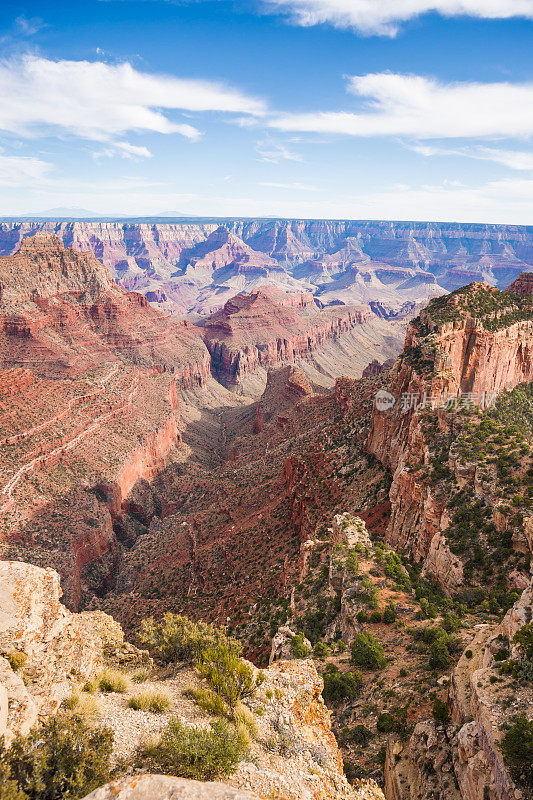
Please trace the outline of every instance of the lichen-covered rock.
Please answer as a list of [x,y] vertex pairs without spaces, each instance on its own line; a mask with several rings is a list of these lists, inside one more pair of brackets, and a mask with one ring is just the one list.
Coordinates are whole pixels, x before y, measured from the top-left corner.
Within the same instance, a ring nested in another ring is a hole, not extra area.
[[[16,653],[21,663],[16,672],[6,658],[0,658],[0,682],[8,697],[9,709],[5,725],[5,733],[8,740],[16,733],[27,733],[39,715],[46,715],[56,711],[62,699],[67,695],[74,680],[83,681],[92,676],[101,669],[105,657],[121,660],[123,652],[126,658],[133,657],[135,648],[125,644],[121,628],[111,617],[100,612],[75,614],[67,610],[60,602],[61,592],[58,574],[53,570],[40,568],[20,562],[2,561],[0,565],[0,653],[7,655]],[[136,651],[139,660],[143,659],[143,651]]]
[[257,795],[217,782],[203,782],[162,775],[152,775],[151,774],[120,779],[108,784],[90,793],[84,800],[257,800]]
[[331,729],[330,714],[321,697],[323,682],[311,659],[296,661],[280,661],[273,663],[265,673],[265,679],[256,702],[262,702],[264,714],[258,717],[258,742],[255,762],[249,761],[243,762],[229,782],[241,788],[253,791],[262,797],[282,797],[288,800],[339,800],[353,797],[353,792],[344,775],[342,757]]

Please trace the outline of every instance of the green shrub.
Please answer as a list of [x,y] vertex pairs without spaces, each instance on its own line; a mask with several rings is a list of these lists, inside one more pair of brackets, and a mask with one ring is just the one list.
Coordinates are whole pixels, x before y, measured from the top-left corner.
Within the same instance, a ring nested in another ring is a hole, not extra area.
[[233,774],[238,764],[247,753],[246,745],[232,727],[220,720],[213,721],[210,731],[185,726],[178,717],[171,719],[158,743],[140,749],[138,759],[141,766],[153,772],[159,772],[179,777],[207,781]]
[[170,613],[165,614],[160,623],[155,623],[152,617],[142,621],[139,636],[140,641],[159,659],[165,663],[176,663],[180,662],[195,663],[201,656],[203,651],[215,647],[221,642],[238,655],[243,649],[237,640],[227,636],[224,628],[218,628],[209,623],[201,622],[196,623],[182,615]]
[[387,712],[383,712],[378,715],[376,726],[378,731],[383,733],[387,733],[393,730],[395,725],[395,719],[391,714]]
[[[190,688],[183,692],[184,695],[194,700],[198,706],[208,713],[214,716],[225,716],[229,714],[228,707],[221,697],[210,689],[198,689]],[[272,692],[270,692],[270,697],[272,696]]]
[[387,624],[391,624],[396,621],[397,617],[395,606],[390,602],[385,609],[383,613],[383,622]]
[[113,732],[107,729],[89,727],[79,716],[56,715],[34,729],[25,737],[17,735],[8,751],[0,738],[0,797],[12,800],[78,800],[111,779],[110,760],[112,750]]
[[5,656],[9,663],[13,671],[18,671],[24,665],[27,660],[27,655],[23,652],[14,648],[13,650],[9,651]]
[[450,716],[448,707],[447,703],[443,701],[438,698],[437,697],[434,701],[432,708],[432,712],[434,719],[438,722],[442,724],[447,724],[449,720]]
[[108,668],[102,672],[98,679],[98,687],[103,692],[125,693],[129,687],[129,680],[128,676],[118,670]]
[[442,638],[438,638],[430,643],[430,654],[429,665],[432,669],[441,670],[445,670],[449,668],[451,664],[451,657],[446,642]]
[[373,735],[371,731],[362,724],[358,724],[349,732],[348,737],[350,741],[361,746],[366,747]]
[[500,648],[494,655],[494,660],[498,662],[506,660],[509,656],[509,650],[506,648]]
[[128,703],[128,707],[137,710],[149,711],[153,713],[162,713],[168,709],[170,705],[170,697],[166,692],[155,690],[147,690],[129,698]]
[[363,623],[368,622],[368,614],[365,610],[361,609],[357,614],[356,616],[357,620],[359,623]]
[[380,623],[382,620],[382,616],[380,611],[376,610],[370,614],[370,622],[373,623]]
[[315,658],[323,659],[329,654],[330,650],[329,646],[324,642],[320,641],[315,644],[313,650],[313,654]]
[[374,635],[368,632],[358,632],[351,647],[351,663],[357,666],[361,666],[371,669],[380,669],[384,667],[386,663],[383,648]]
[[533,787],[533,720],[528,720],[524,717],[519,717],[506,733],[501,745],[504,757],[514,779],[527,787]]
[[305,640],[303,634],[299,633],[292,638],[290,646],[291,651],[296,658],[300,659],[307,658],[311,653],[310,648],[306,645]]
[[360,693],[362,686],[362,674],[358,671],[350,671],[342,674],[337,668],[333,670],[327,670],[323,676],[324,684],[323,695],[324,699],[336,702],[355,699]]
[[149,670],[141,669],[133,674],[131,680],[136,683],[141,683],[147,681],[150,676]]
[[514,635],[514,640],[517,644],[519,646],[522,657],[529,660],[533,660],[533,623],[526,624]]
[[219,642],[215,647],[203,651],[197,665],[200,675],[206,679],[215,693],[219,695],[232,709],[241,701],[246,698],[254,695],[258,688],[265,679],[262,671],[254,675],[254,669],[246,663],[233,651],[227,642]]

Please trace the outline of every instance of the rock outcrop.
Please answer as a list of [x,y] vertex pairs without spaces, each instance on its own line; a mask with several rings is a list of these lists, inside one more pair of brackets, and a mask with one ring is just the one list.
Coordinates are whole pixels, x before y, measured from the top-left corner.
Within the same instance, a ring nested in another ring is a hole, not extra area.
[[[204,324],[204,338],[212,358],[212,369],[219,379],[230,385],[239,383],[259,366],[267,367],[286,362],[293,362],[299,357],[308,355],[325,340],[339,335],[364,322],[371,312],[365,307],[351,309],[340,307],[337,312],[321,311],[317,308],[311,295],[289,295],[270,287],[248,294],[241,294],[228,301],[222,310],[209,317]],[[301,308],[305,313],[298,313]]]
[[[436,495],[427,474],[431,459],[430,448],[434,436],[428,438],[424,431],[423,415],[433,408],[438,420],[438,429],[452,434],[446,411],[467,404],[483,407],[494,402],[497,394],[533,380],[533,311],[529,297],[503,293],[481,284],[473,284],[465,289],[431,303],[408,328],[403,353],[391,371],[385,396],[377,398],[366,449],[391,470],[393,478],[390,493],[392,511],[386,537],[392,547],[409,551],[417,561],[424,562],[426,571],[436,576],[451,595],[461,586],[462,566],[446,545],[444,533],[450,522],[444,498]],[[465,485],[464,469],[451,449],[448,467],[454,472],[459,486]]]
[[314,384],[332,387],[336,377],[345,374],[358,378],[371,352],[382,353],[398,351],[398,340],[403,334],[402,324],[379,320],[367,306],[329,306],[320,309],[310,293],[283,293],[271,285],[248,294],[242,293],[229,300],[222,309],[206,319],[203,325],[205,341],[211,355],[213,374],[227,386],[254,394],[254,384],[263,378],[262,389],[267,369],[284,364],[296,364]]
[[439,796],[456,800],[524,800],[528,790],[515,784],[502,754],[501,742],[507,726],[519,715],[530,716],[533,702],[533,691],[527,682],[517,682],[509,675],[501,678],[498,667],[502,663],[493,657],[506,645],[515,650],[511,637],[530,619],[533,608],[533,590],[531,585],[508,613],[500,626],[479,625],[476,634],[452,671],[449,692],[452,725],[443,725],[431,720],[418,723],[408,744],[391,737],[388,744],[386,768],[386,795],[389,800],[412,800]]
[[509,293],[524,295],[533,295],[533,272],[524,272],[519,275],[516,280],[511,283],[507,289]]
[[203,782],[161,775],[153,775],[149,774],[120,779],[95,790],[85,797],[84,800],[259,800],[256,794],[238,789],[219,782]]
[[26,734],[40,716],[46,716],[55,712],[61,702],[69,693],[73,681],[82,682],[96,674],[102,667],[104,656],[126,660],[138,658],[142,662],[143,654],[124,642],[123,630],[111,617],[100,612],[77,614],[70,613],[60,602],[61,592],[58,573],[50,569],[42,569],[20,562],[0,561],[0,680],[0,736],[4,735],[8,743],[16,733]]

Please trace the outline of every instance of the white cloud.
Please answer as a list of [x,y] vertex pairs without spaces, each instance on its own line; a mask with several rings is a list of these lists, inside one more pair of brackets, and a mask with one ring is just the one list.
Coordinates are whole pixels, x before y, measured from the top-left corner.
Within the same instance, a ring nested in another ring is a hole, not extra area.
[[[110,142],[133,131],[181,135],[194,140],[201,134],[193,125],[176,121],[163,111],[220,112],[261,115],[265,110],[262,101],[218,83],[139,72],[127,63],[112,65],[101,62],[51,60],[34,56],[27,56],[21,59],[0,63],[0,130],[22,136],[32,136],[47,133],[67,133],[95,141]],[[128,146],[133,156],[135,147],[120,141],[117,146],[125,152]],[[147,155],[137,150],[136,155]]]
[[297,182],[287,183],[267,182],[263,182],[259,185],[266,187],[282,189],[290,190],[311,191],[318,191],[317,187],[307,184]]
[[0,153],[0,186],[11,187],[28,187],[46,177],[51,168],[51,164],[33,157],[7,156]]
[[15,20],[15,26],[19,33],[25,36],[31,36],[35,34],[44,27],[47,27],[41,18],[37,17],[28,18],[23,15],[19,15]]
[[111,158],[119,154],[123,158],[133,159],[144,158],[151,158],[154,156],[147,147],[134,145],[124,141],[115,141],[105,148],[94,153],[94,157],[97,161],[101,158]]
[[278,115],[269,124],[283,131],[340,134],[363,137],[380,136],[409,136],[416,139],[491,137],[528,137],[533,135],[533,82],[520,84],[502,83],[463,83],[445,84],[420,76],[385,73],[363,75],[348,78],[348,91],[367,101],[369,109],[360,113],[342,112],[322,112]]
[[274,12],[278,11],[289,14],[291,21],[298,25],[309,26],[327,23],[339,28],[353,28],[366,35],[375,34],[393,36],[398,32],[401,23],[429,12],[436,12],[446,17],[465,16],[487,19],[502,19],[516,17],[533,18],[533,0],[265,0],[266,8]]
[[513,170],[520,171],[533,171],[533,152],[509,150],[481,146],[475,147],[451,149],[453,148],[436,147],[425,145],[412,145],[410,149],[426,157],[439,156],[460,156],[479,160],[496,162]]
[[260,157],[260,160],[271,163],[278,163],[283,160],[302,162],[301,156],[282,143],[268,138],[257,142],[255,148]]

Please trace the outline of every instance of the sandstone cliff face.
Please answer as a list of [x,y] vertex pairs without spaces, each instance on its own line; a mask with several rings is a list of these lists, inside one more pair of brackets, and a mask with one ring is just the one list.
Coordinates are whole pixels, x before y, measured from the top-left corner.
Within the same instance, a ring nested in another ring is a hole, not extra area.
[[212,368],[217,377],[228,385],[237,384],[260,366],[267,367],[286,362],[293,362],[300,357],[305,357],[326,340],[335,338],[364,322],[370,314],[368,307],[352,308],[339,307],[335,312],[328,310],[319,311],[309,295],[287,295],[272,288],[266,288],[248,295],[241,294],[226,303],[223,310],[208,318],[204,325],[204,337],[212,358]]
[[[442,406],[452,398],[466,398],[466,402],[477,405],[492,401],[501,392],[533,380],[533,318],[526,305],[520,312],[521,319],[491,330],[494,314],[487,321],[464,312],[452,321],[434,324],[431,305],[408,329],[403,354],[391,370],[388,388],[390,405],[375,407],[366,448],[391,470],[393,477],[390,493],[392,509],[386,539],[393,547],[409,551],[417,561],[423,561],[425,571],[436,576],[449,593],[453,593],[462,585],[462,565],[445,544],[445,531],[449,524],[444,498],[436,496],[427,475],[430,461],[430,439],[426,438],[423,421],[425,410],[433,408],[438,420],[438,429],[451,434],[450,420]],[[473,480],[479,494],[483,492],[475,474],[464,475],[465,468],[454,455],[452,447],[448,465],[460,487]],[[473,291],[491,292],[473,284]],[[496,510],[493,518],[498,523]]]
[[68,694],[74,680],[83,682],[101,669],[105,654],[135,654],[135,649],[125,645],[121,628],[111,617],[100,612],[85,614],[72,614],[60,602],[61,592],[58,573],[50,569],[41,569],[24,563],[1,561],[0,566],[0,653],[7,657],[15,651],[24,655],[25,661],[19,671],[13,671],[7,658],[0,656],[0,696],[7,700],[7,713],[0,714],[0,736],[4,735],[8,743],[16,733],[26,734],[40,715],[46,716],[56,711],[60,703]]
[[115,532],[126,496],[139,480],[150,480],[164,467],[181,442],[181,405],[183,392],[211,383],[209,354],[198,328],[152,309],[144,297],[117,286],[108,269],[91,254],[65,249],[57,236],[41,233],[24,241],[16,254],[0,258],[0,396],[3,408],[0,417],[0,534],[7,557],[27,559],[42,566],[52,565],[60,571],[70,606],[77,609],[87,593],[108,591],[122,549]]
[[187,322],[175,320],[156,312],[142,296],[122,289],[116,285],[108,269],[91,254],[65,249],[58,237],[46,234],[23,240],[19,252],[0,259],[0,356],[4,366],[23,366],[32,368],[37,374],[51,374],[54,378],[63,371],[75,376],[102,363],[125,359],[141,367],[173,372],[185,387],[203,382],[209,373],[209,357],[198,330]]

